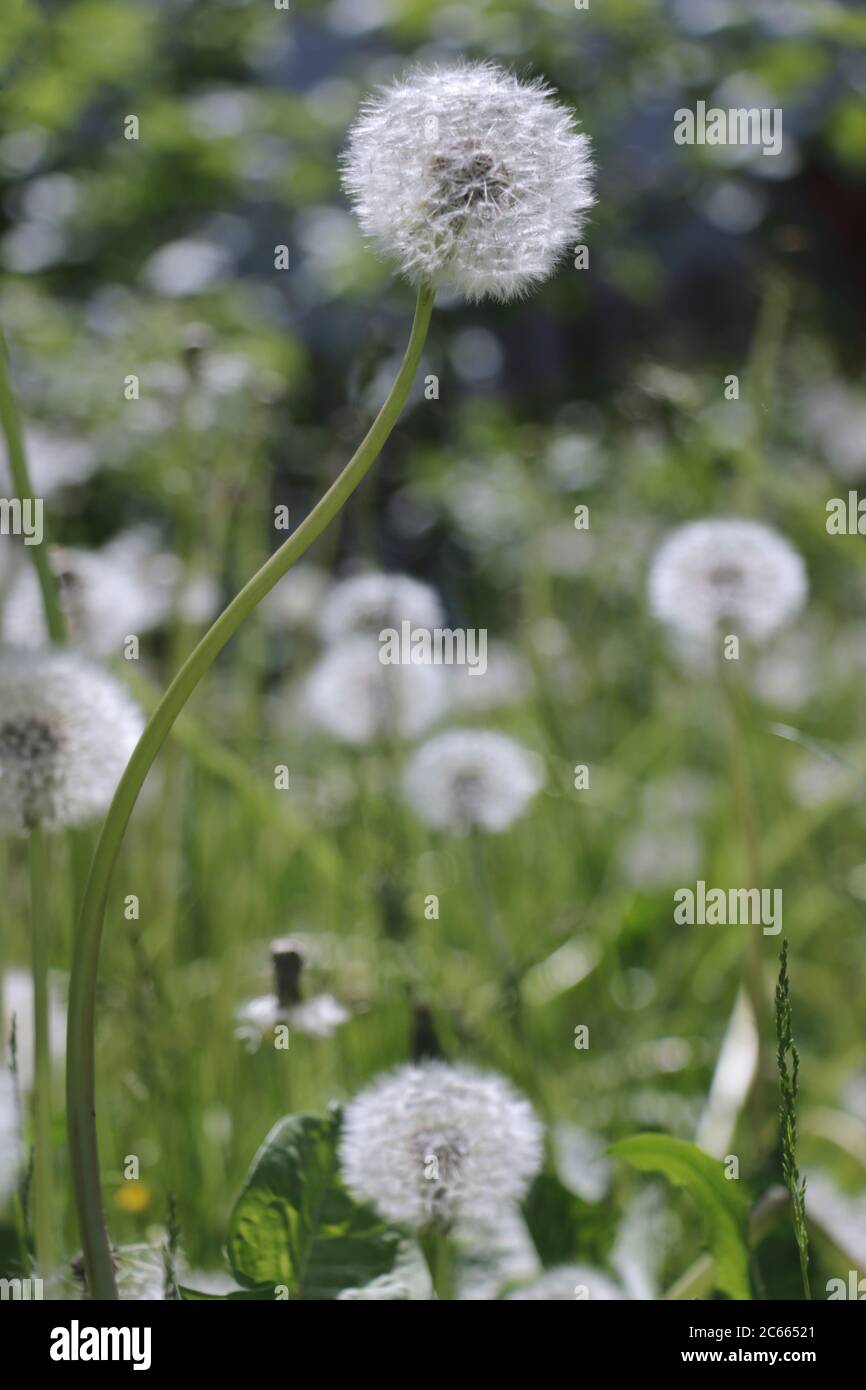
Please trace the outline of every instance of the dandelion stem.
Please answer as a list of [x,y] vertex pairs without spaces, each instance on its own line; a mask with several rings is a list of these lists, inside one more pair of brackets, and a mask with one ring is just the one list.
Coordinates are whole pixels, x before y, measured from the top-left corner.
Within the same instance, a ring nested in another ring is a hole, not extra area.
[[[5,340],[0,329],[0,423],[6,443],[13,486],[20,502],[35,498],[25,452],[17,406],[9,372]],[[28,546],[39,583],[49,637],[53,642],[62,643],[66,635],[64,619],[60,604],[56,580],[50,564],[48,546],[47,529],[43,517],[42,540],[40,544]]]
[[46,891],[46,859],[43,832],[35,826],[27,835],[30,870],[34,1039],[34,1122],[35,1144],[34,1181],[34,1220],[37,1268],[43,1278],[48,1276],[53,1266],[51,1130],[51,1066],[48,988],[49,932]]
[[141,787],[174,722],[214,660],[255,607],[328,526],[372,466],[399,418],[419,363],[433,307],[434,292],[424,284],[419,290],[408,347],[390,392],[357,452],[300,526],[266,562],[216,620],[178,672],[151,715],[120,782],[100,834],[88,880],[76,934],[70,982],[67,1059],[67,1111],[72,1174],[88,1289],[92,1299],[115,1299],[117,1295],[109,1243],[102,1208],[95,1112],[94,1055],[96,977],[104,916],[114,866]]
[[428,1231],[420,1235],[419,1242],[430,1274],[435,1296],[439,1301],[453,1301],[455,1296],[454,1279],[455,1268],[454,1247],[448,1235],[439,1231]]

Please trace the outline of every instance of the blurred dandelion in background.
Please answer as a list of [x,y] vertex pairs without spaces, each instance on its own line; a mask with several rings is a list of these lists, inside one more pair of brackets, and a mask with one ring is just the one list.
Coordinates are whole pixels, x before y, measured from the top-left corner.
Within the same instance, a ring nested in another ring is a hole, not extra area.
[[5,833],[25,833],[37,825],[51,831],[85,823],[105,811],[144,725],[137,707],[118,680],[76,655],[57,651],[26,653],[7,648],[0,652],[0,828]]

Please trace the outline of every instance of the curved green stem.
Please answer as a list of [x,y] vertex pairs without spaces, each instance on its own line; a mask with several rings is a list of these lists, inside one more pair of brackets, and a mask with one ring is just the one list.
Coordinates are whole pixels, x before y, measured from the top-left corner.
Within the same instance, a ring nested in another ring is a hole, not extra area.
[[[6,441],[12,482],[19,500],[23,503],[25,499],[35,498],[26,458],[17,406],[9,375],[6,345],[0,330],[0,424]],[[63,643],[66,635],[64,618],[60,605],[56,580],[49,561],[47,529],[43,520],[42,540],[40,544],[27,547],[31,553],[41,592],[49,636],[52,642]]]
[[298,529],[267,561],[216,620],[178,672],[149,719],[118,786],[99,839],[91,867],[76,934],[70,983],[67,1054],[67,1115],[73,1181],[88,1289],[93,1299],[117,1298],[109,1241],[102,1210],[95,1115],[94,1050],[96,976],[103,921],[112,873],[127,825],[144,780],[179,713],[224,646],[255,607],[326,528],[372,466],[400,416],[420,359],[433,306],[434,292],[423,284],[419,291],[409,343],[391,391],[356,454]]

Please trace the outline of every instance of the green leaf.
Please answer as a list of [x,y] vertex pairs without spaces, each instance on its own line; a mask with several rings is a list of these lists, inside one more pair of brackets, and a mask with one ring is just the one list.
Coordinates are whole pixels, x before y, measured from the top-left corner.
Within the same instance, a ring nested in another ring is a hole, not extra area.
[[628,1137],[612,1146],[611,1152],[641,1170],[662,1173],[672,1184],[688,1189],[698,1205],[708,1244],[715,1261],[715,1286],[735,1300],[751,1299],[746,1231],[749,1203],[737,1180],[725,1178],[721,1163],[704,1153],[691,1143],[660,1134],[649,1133]]
[[183,1301],[274,1301],[274,1286],[268,1285],[261,1288],[232,1290],[225,1293],[213,1293],[195,1290],[185,1286],[179,1285],[178,1290]]
[[392,1270],[402,1240],[401,1234],[384,1223],[371,1207],[355,1203],[339,1179],[337,1152],[340,1118],[303,1115],[285,1118],[270,1131],[254,1161],[229,1223],[228,1254],[232,1270],[239,1283],[249,1288],[287,1286],[290,1299],[329,1300],[348,1287],[359,1287]]
[[548,1266],[566,1263],[575,1256],[578,1239],[578,1199],[566,1189],[554,1174],[542,1171],[533,1182],[522,1205],[524,1218],[542,1264]]
[[544,1171],[536,1176],[522,1204],[522,1213],[540,1261],[546,1268],[582,1259],[602,1264],[613,1240],[613,1214],[609,1205],[604,1203],[593,1204],[584,1201],[566,1187],[554,1172]]

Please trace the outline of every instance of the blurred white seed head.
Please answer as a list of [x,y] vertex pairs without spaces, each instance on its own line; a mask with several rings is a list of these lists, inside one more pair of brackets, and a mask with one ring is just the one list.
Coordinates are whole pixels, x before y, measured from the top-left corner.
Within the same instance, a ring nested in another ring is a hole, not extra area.
[[843,380],[821,382],[808,388],[804,393],[801,405],[801,416],[807,435],[818,447],[837,476],[848,482],[856,482],[866,476],[866,395]]
[[[97,551],[54,546],[49,557],[57,581],[61,606],[72,644],[94,656],[118,654],[127,635],[142,636],[166,622],[174,611],[189,622],[203,622],[214,613],[219,597],[215,584],[207,576],[185,576],[179,558],[160,549],[156,537],[144,527],[122,533]],[[3,639],[10,644],[26,648],[44,646],[48,639],[39,585],[32,565],[21,566],[10,588],[3,616]]]
[[[7,969],[0,980],[0,995],[3,1036],[0,1040],[0,1073],[11,1063],[9,1044],[13,1017],[15,1021],[17,1073],[20,1091],[26,1094],[32,1089],[35,1074],[33,1045],[34,1039],[34,1005],[32,972],[28,969],[13,966]],[[62,1062],[65,1052],[66,1019],[65,978],[49,975],[48,988],[49,1027],[51,1059],[53,1063]]]
[[517,704],[531,692],[533,682],[531,670],[521,654],[507,642],[497,640],[488,646],[486,668],[483,672],[467,664],[451,666],[451,698],[454,709],[461,715],[469,716]]
[[294,567],[277,583],[261,604],[262,615],[269,629],[273,631],[295,631],[312,629],[317,624],[319,612],[331,586],[330,576],[324,569],[312,564],[302,564]]
[[410,759],[404,777],[404,793],[419,817],[432,827],[460,834],[476,828],[488,832],[504,831],[520,816],[533,796],[540,790],[544,780],[539,758],[509,737],[496,731],[476,730],[451,730],[435,736],[423,744]]
[[336,642],[348,637],[365,636],[377,639],[382,629],[393,628],[399,631],[402,621],[408,621],[414,628],[431,629],[441,625],[443,620],[443,609],[435,590],[423,582],[402,574],[372,572],[343,580],[335,585],[323,603],[319,621],[320,634],[325,642]]
[[652,563],[649,579],[649,599],[652,610],[684,643],[700,647],[718,635],[720,624],[730,623],[737,635],[761,641],[799,613],[807,598],[808,584],[804,562],[792,545],[772,528],[750,520],[723,518],[697,521],[679,527],[664,540]]
[[[34,424],[25,426],[23,442],[35,495],[45,498],[51,497],[63,488],[84,483],[96,469],[98,461],[90,445],[80,439]],[[12,485],[5,443],[0,440],[0,487],[7,496]]]
[[445,1230],[467,1223],[475,1226],[494,1221],[504,1205],[519,1201],[542,1162],[542,1128],[531,1105],[502,1077],[466,1066],[432,1061],[402,1067],[381,1078],[359,1094],[346,1108],[339,1149],[343,1180],[357,1198],[372,1202],[386,1219],[418,1231],[435,1227]]
[[351,638],[327,650],[311,671],[304,688],[306,714],[312,724],[339,741],[359,746],[380,739],[414,737],[425,731],[446,709],[449,687],[446,667],[431,665],[383,665],[379,658],[378,643],[368,636]]
[[507,1294],[507,1301],[611,1301],[628,1299],[626,1293],[607,1275],[590,1266],[574,1265],[563,1265],[550,1268],[536,1282]]
[[286,1025],[290,1031],[312,1038],[320,1039],[332,1036],[336,1029],[350,1018],[349,1011],[331,994],[323,993],[292,1004],[282,1004],[275,995],[265,995],[252,998],[240,1005],[235,1012],[235,1036],[246,1044],[249,1051],[257,1051],[264,1038],[280,1025]]
[[105,812],[144,725],[139,711],[119,681],[71,652],[49,651],[31,654],[6,648],[0,651],[0,833],[24,833],[38,825],[53,830],[84,823]]
[[517,297],[551,274],[560,258],[579,241],[585,213],[594,200],[591,188],[592,167],[588,137],[578,133],[574,112],[556,103],[552,89],[540,80],[525,83],[493,63],[463,63],[452,67],[415,68],[368,100],[351,131],[343,162],[343,182],[363,230],[410,281],[459,292],[472,301],[488,297],[502,301]]

